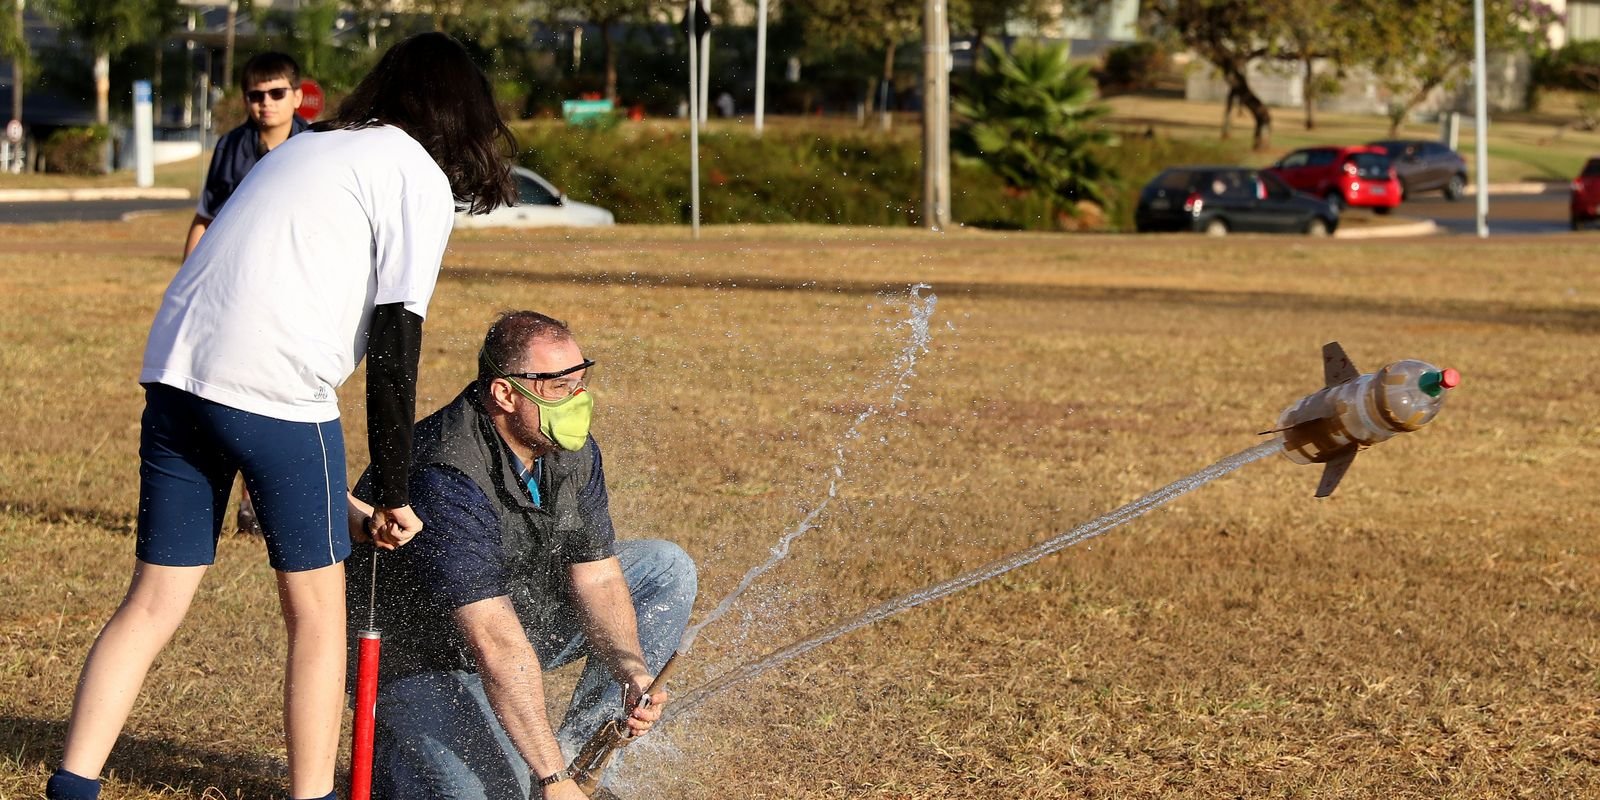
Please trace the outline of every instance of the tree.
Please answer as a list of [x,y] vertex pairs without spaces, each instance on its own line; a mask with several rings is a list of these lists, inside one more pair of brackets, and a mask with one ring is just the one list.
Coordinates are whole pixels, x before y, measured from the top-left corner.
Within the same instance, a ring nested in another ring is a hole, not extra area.
[[954,103],[955,111],[967,119],[952,134],[951,147],[962,156],[982,162],[1016,192],[1035,192],[1049,199],[1054,212],[1076,213],[1079,202],[1089,201],[1106,206],[1105,184],[1114,177],[1097,156],[1094,148],[1110,143],[1109,133],[1093,123],[1108,111],[1104,106],[1093,102],[1097,86],[1088,64],[1071,64],[1067,45],[1020,41],[1009,55],[999,43],[990,43],[966,94]]
[[[1151,25],[1179,41],[1216,67],[1229,90],[1230,104],[1236,101],[1247,109],[1254,119],[1253,147],[1258,151],[1268,149],[1271,143],[1271,111],[1250,87],[1247,70],[1251,62],[1272,53],[1270,38],[1276,24],[1268,6],[1255,0],[1149,0],[1144,10]],[[1090,6],[1094,0],[1078,0]]]
[[[973,46],[977,53],[982,53],[988,36],[993,33],[1004,33],[1010,24],[1018,22],[1041,28],[1060,18],[1061,5],[1047,0],[953,0],[950,4],[950,24],[953,30],[969,30],[973,36]],[[975,71],[980,62],[976,57],[972,62]]]
[[[1374,24],[1352,28],[1352,52],[1366,54],[1364,60],[1391,95],[1389,113],[1391,137],[1413,109],[1438,88],[1451,88],[1467,77],[1474,52],[1472,4],[1458,0],[1347,0]],[[1549,27],[1559,18],[1546,4],[1532,0],[1485,0],[1485,38],[1489,50],[1503,52],[1514,49],[1534,49],[1545,40]]]
[[103,126],[109,122],[110,59],[132,46],[157,41],[177,23],[179,9],[175,0],[50,0],[47,9],[64,27],[86,45],[92,54],[96,102],[96,121]]
[[[925,0],[811,0],[805,7],[805,20],[808,40],[828,43],[832,46],[851,45],[882,54],[882,74],[876,95],[886,100],[894,75],[894,62],[899,44],[918,35],[921,29]],[[886,102],[878,101],[882,128],[889,129],[892,120]]]
[[1343,72],[1351,42],[1357,33],[1353,27],[1373,24],[1371,18],[1355,16],[1358,10],[1345,0],[1258,0],[1268,13],[1271,27],[1261,33],[1272,58],[1284,62],[1297,70],[1301,81],[1306,130],[1316,129],[1315,102],[1329,83],[1325,76],[1320,79],[1314,68],[1319,59],[1333,60],[1338,71]]
[[9,0],[9,2],[0,2],[0,54],[11,61],[13,81],[13,107],[10,111],[12,119],[20,119],[22,102],[24,75],[29,59],[29,49],[24,35],[22,13],[22,0]]
[[549,4],[552,11],[577,18],[596,26],[600,34],[602,55],[604,66],[604,97],[615,102],[618,98],[617,86],[618,82],[617,54],[619,49],[613,39],[614,31],[627,23],[646,20],[660,3],[655,0],[551,0]]

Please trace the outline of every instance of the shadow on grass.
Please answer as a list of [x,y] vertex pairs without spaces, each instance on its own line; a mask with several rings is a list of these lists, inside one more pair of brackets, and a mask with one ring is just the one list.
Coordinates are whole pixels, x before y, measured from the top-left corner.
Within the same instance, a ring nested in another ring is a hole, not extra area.
[[[147,739],[124,734],[118,741],[104,772],[126,783],[157,793],[175,789],[213,798],[269,798],[282,796],[287,789],[286,768],[282,762],[258,756],[242,756],[159,739]],[[58,762],[66,731],[66,722],[0,715],[0,748],[22,766],[42,761],[53,769]],[[41,797],[44,788],[41,780],[38,790]]]
[[[932,290],[939,295],[1016,300],[1135,303],[1247,310],[1291,310],[1305,312],[1347,312],[1586,333],[1600,332],[1600,311],[1587,308],[1558,307],[1504,302],[1439,299],[1375,299],[1357,296],[1316,295],[1288,292],[1242,291],[1141,287],[1052,286],[1003,282],[937,281]],[[753,275],[659,274],[636,272],[625,274],[594,273],[569,276],[475,266],[448,266],[441,272],[441,278],[469,283],[496,282],[626,286],[872,295],[905,292],[906,283],[825,280],[815,281],[770,278]]]

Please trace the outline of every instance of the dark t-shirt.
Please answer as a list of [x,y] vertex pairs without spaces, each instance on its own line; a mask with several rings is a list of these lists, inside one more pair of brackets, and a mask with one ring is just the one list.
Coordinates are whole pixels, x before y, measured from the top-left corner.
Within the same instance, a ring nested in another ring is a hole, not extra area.
[[[404,547],[383,553],[379,566],[378,606],[386,639],[394,643],[394,659],[386,650],[383,667],[387,680],[422,669],[472,669],[460,661],[462,639],[453,615],[456,609],[483,600],[512,594],[519,569],[563,568],[571,564],[600,560],[615,555],[615,536],[598,445],[589,441],[594,450],[593,468],[587,483],[578,493],[578,503],[586,527],[564,543],[558,565],[543,561],[519,564],[509,562],[503,546],[500,516],[483,490],[458,470],[435,464],[414,471],[410,483],[411,506],[425,526],[423,532]],[[362,547],[349,566],[354,600],[350,612],[353,620],[366,617],[364,605],[369,548]],[[531,598],[545,607],[566,601],[560,597]]]
[[[248,173],[266,153],[261,147],[259,131],[253,121],[248,120],[220,138],[215,148],[197,210],[199,215],[208,219],[214,219]],[[308,129],[310,125],[297,115],[293,115],[290,133],[291,137]]]

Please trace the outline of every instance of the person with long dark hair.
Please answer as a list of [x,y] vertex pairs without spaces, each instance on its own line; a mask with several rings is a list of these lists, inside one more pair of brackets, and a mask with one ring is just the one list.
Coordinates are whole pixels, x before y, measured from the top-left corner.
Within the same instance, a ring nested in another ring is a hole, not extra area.
[[408,505],[408,476],[422,325],[458,205],[482,213],[513,200],[507,160],[515,141],[495,110],[489,83],[459,43],[441,33],[414,35],[391,48],[328,122],[285,142],[249,173],[170,284],[151,328],[139,381],[145,386],[136,561],[127,595],[89,651],[78,685],[61,765],[46,785],[48,799],[96,798],[99,776],[151,665],[181,622],[214,552],[232,482],[241,472],[254,500],[278,586],[288,639],[284,713],[290,798],[332,798],[345,677],[344,568],[352,544],[342,435],[335,391],[366,357],[368,433],[376,500],[366,531],[379,546],[393,550],[423,527]]

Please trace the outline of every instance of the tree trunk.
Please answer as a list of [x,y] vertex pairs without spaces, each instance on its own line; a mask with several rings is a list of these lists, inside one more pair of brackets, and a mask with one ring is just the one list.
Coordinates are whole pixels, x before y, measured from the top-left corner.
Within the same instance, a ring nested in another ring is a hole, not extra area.
[[1234,63],[1224,65],[1219,65],[1225,80],[1231,87],[1231,93],[1236,99],[1254,118],[1253,149],[1260,152],[1271,147],[1271,110],[1250,88],[1243,67]]
[[1303,57],[1304,71],[1303,86],[1302,90],[1305,114],[1305,120],[1304,124],[1306,130],[1314,130],[1316,126],[1315,113],[1315,84],[1314,65],[1312,57],[1308,55]]
[[882,130],[887,131],[892,128],[892,118],[889,106],[889,97],[893,79],[893,69],[897,43],[892,41],[886,46],[883,73],[879,90],[880,126]]
[[1227,140],[1231,138],[1232,130],[1232,119],[1236,98],[1236,91],[1230,86],[1225,101],[1224,112],[1220,131],[1219,138],[1223,140]]
[[95,50],[93,65],[93,71],[96,99],[96,120],[99,125],[107,125],[109,121],[109,53],[106,48],[102,47]]
[[1417,92],[1413,94],[1403,104],[1396,106],[1391,105],[1390,118],[1390,127],[1389,138],[1398,138],[1400,127],[1412,109],[1425,100],[1432,90],[1440,84],[1439,80],[1430,79],[1424,81]]
[[618,82],[617,56],[612,37],[612,30],[613,20],[603,19],[599,21],[604,68],[604,98],[618,104],[617,86]]

